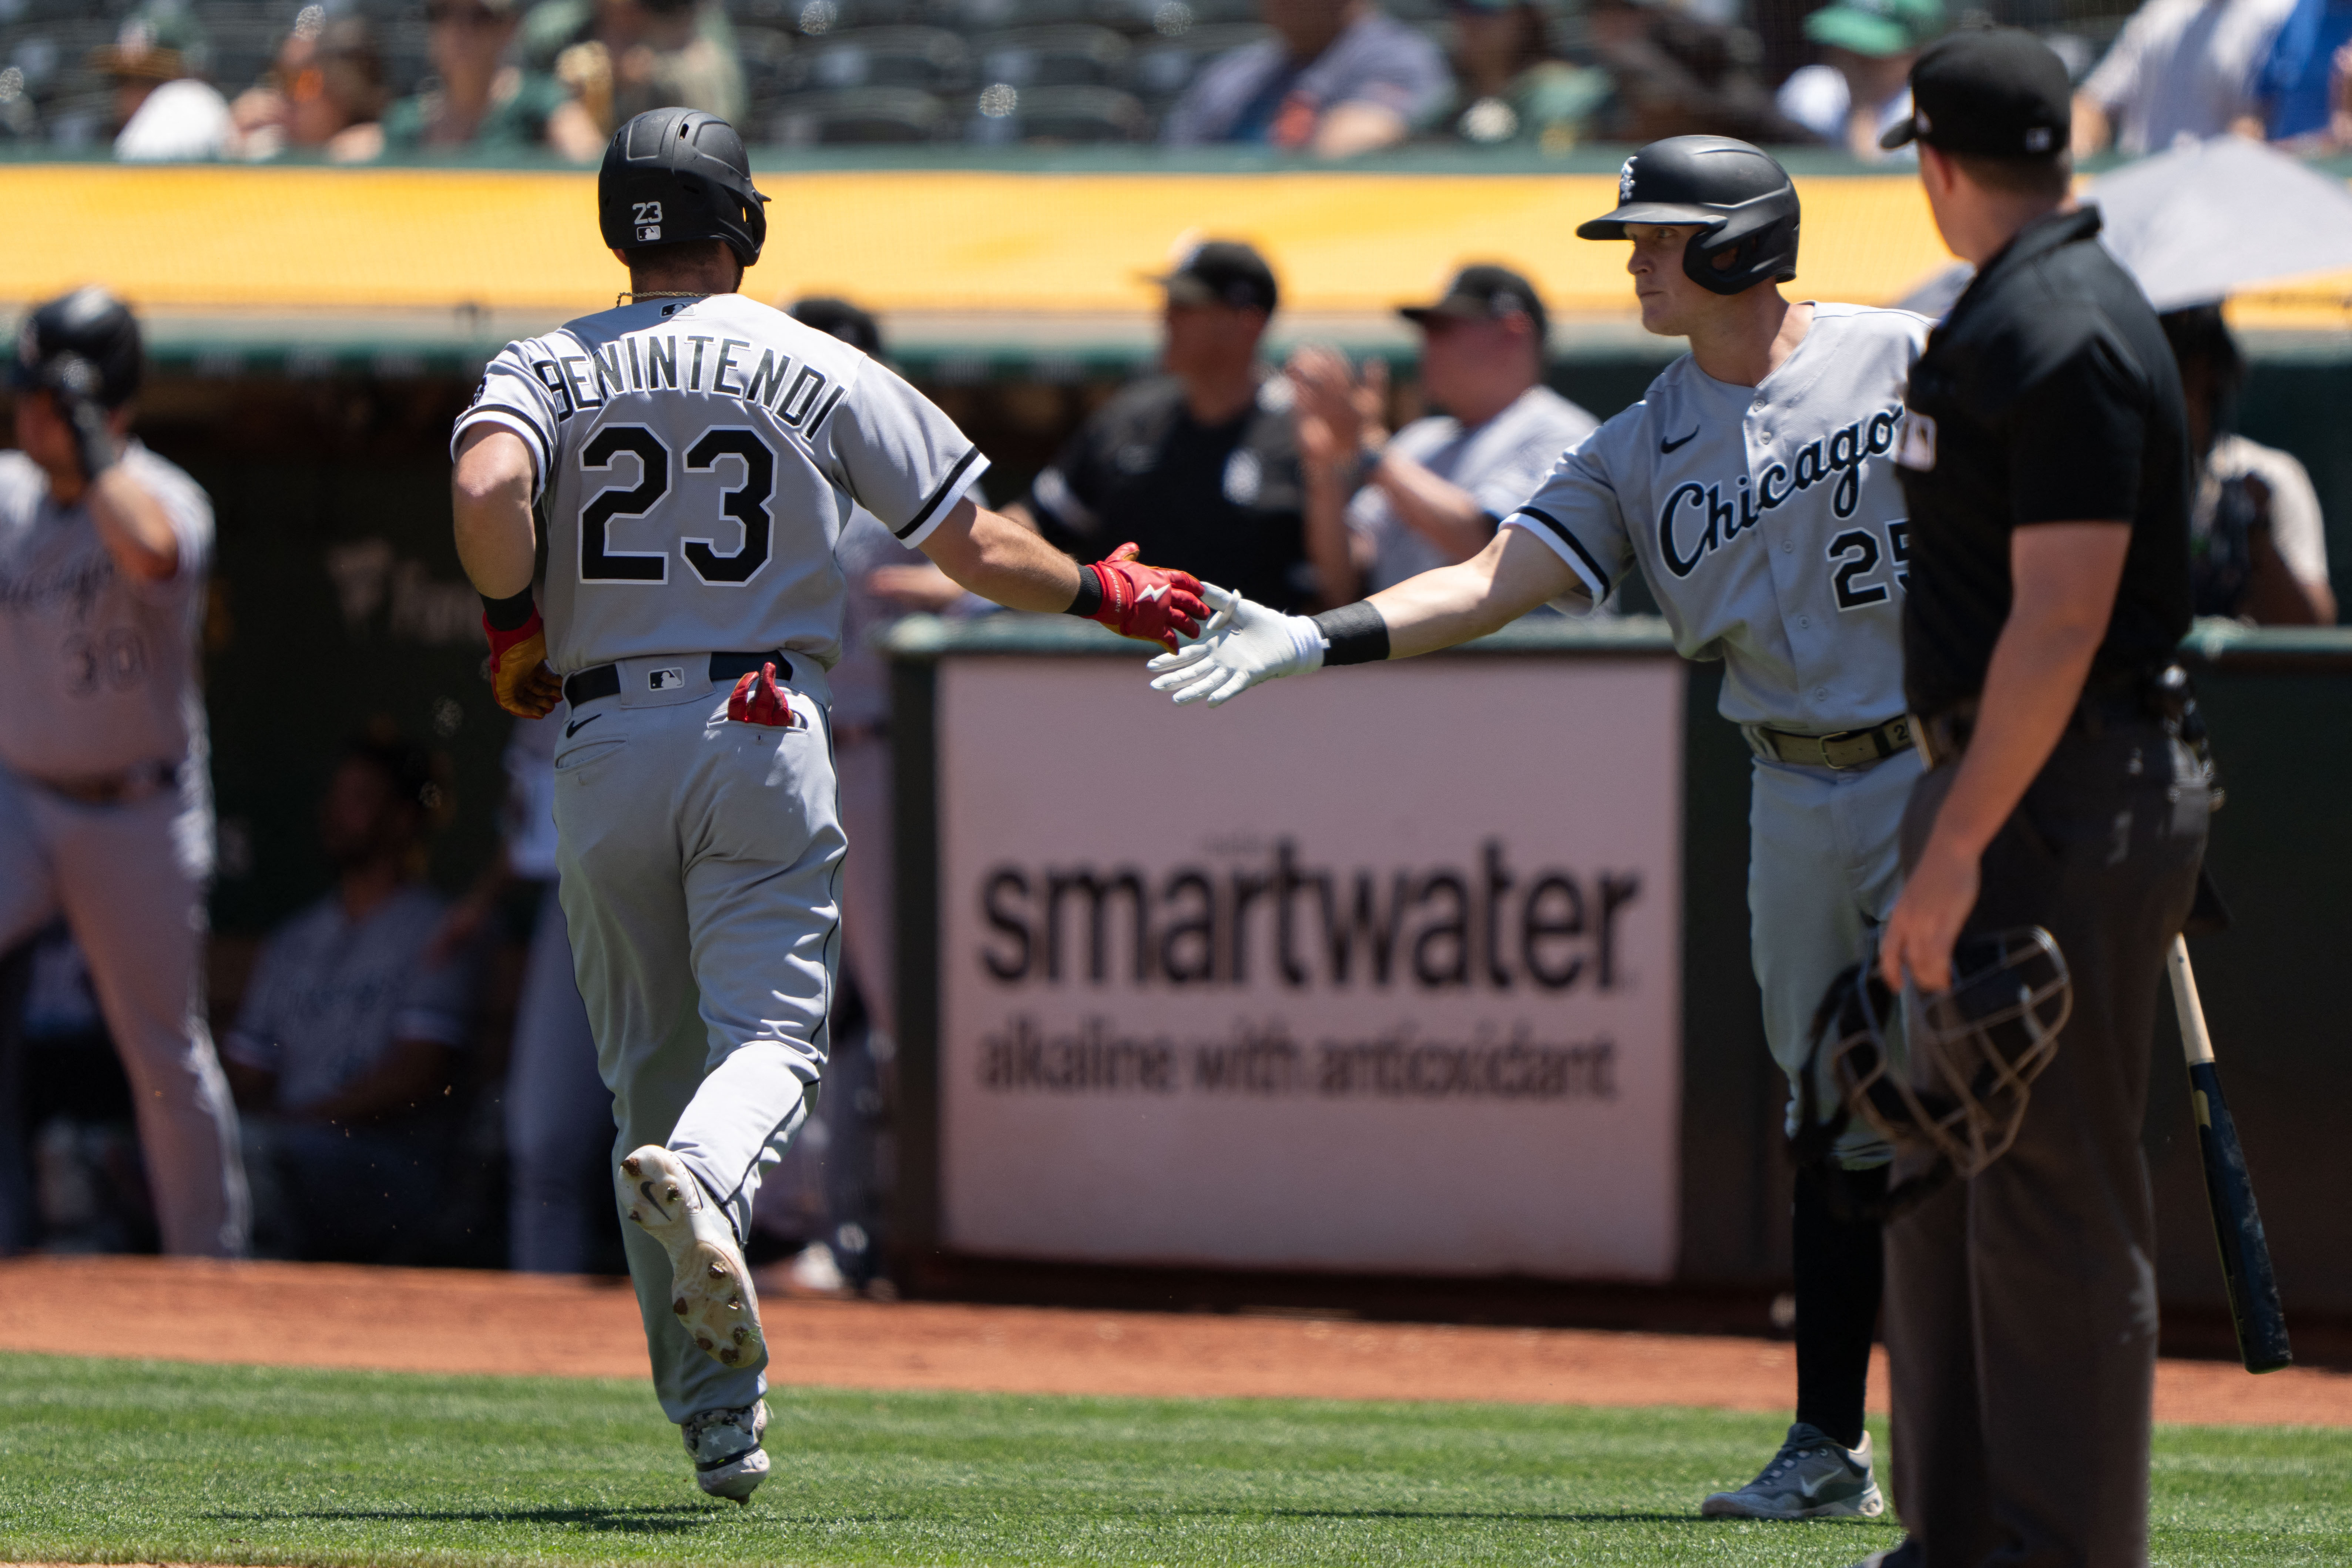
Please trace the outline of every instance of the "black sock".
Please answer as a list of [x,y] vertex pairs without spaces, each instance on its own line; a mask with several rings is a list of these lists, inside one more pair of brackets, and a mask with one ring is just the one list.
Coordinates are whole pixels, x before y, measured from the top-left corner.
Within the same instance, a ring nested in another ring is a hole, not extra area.
[[[1815,1173],[1806,1172],[1797,1181],[1793,1224],[1798,1384],[1797,1420],[1812,1425],[1850,1449],[1862,1441],[1869,1355],[1882,1294],[1883,1245],[1879,1221],[1864,1216],[1839,1219]],[[1857,1207],[1883,1197],[1888,1181],[1886,1167],[1865,1171],[1823,1173]]]

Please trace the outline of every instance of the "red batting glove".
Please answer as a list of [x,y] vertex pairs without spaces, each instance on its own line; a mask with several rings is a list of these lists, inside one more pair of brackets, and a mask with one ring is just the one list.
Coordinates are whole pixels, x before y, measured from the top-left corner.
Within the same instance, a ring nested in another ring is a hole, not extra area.
[[496,700],[503,710],[519,716],[536,719],[545,716],[562,697],[562,682],[548,664],[545,627],[535,606],[529,619],[520,627],[502,631],[491,625],[486,613],[482,624],[488,641],[490,674]]
[[773,728],[805,727],[805,722],[790,706],[789,693],[775,679],[776,665],[772,661],[765,663],[760,671],[744,673],[735,685],[729,701],[728,716],[730,721]]
[[1101,589],[1101,603],[1091,617],[1124,637],[1160,643],[1172,652],[1180,647],[1180,637],[1196,637],[1212,612],[1199,596],[1202,584],[1190,573],[1156,567],[1139,562],[1139,548],[1132,542],[1124,543],[1105,559],[1082,569],[1093,573]]

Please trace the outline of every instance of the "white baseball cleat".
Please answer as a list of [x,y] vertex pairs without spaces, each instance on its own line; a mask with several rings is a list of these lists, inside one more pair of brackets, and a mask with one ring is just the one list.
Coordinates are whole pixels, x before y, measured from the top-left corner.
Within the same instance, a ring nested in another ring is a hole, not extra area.
[[1738,1490],[1712,1494],[1701,1505],[1702,1517],[1792,1520],[1832,1518],[1878,1518],[1886,1506],[1873,1475],[1870,1436],[1865,1433],[1859,1447],[1849,1450],[1813,1426],[1801,1422],[1792,1425],[1781,1448],[1756,1479]]
[[761,1444],[769,1415],[763,1399],[747,1406],[703,1411],[690,1416],[680,1426],[681,1436],[696,1466],[698,1485],[707,1494],[748,1505],[751,1496],[770,1472],[771,1463]]
[[673,1267],[672,1306],[688,1334],[704,1352],[729,1367],[757,1365],[764,1356],[764,1341],[749,1270],[725,1215],[706,1200],[698,1182],[670,1150],[648,1144],[620,1162],[616,1181],[624,1213],[666,1247]]

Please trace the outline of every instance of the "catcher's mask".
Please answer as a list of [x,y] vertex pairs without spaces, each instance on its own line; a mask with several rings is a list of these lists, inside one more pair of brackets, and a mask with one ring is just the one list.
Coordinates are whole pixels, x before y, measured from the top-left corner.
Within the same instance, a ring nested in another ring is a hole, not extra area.
[[[2037,926],[1961,938],[1954,948],[1952,986],[1932,996],[1891,994],[1878,974],[1874,953],[1833,980],[1815,1017],[1813,1053],[1817,1064],[1824,1054],[1843,1104],[1811,1142],[1831,1142],[1853,1113],[1897,1147],[1930,1146],[1950,1174],[1970,1180],[2011,1148],[2021,1126],[2032,1083],[2053,1060],[2073,1002],[2066,962],[2052,936]],[[1906,1005],[1901,1045],[1890,1046],[1889,1034],[1898,1001]]]

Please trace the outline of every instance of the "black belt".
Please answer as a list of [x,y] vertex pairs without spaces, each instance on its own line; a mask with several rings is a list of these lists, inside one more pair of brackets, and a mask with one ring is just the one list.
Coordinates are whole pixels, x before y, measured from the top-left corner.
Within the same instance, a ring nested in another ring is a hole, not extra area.
[[[2132,671],[2094,679],[2079,698],[2062,733],[2072,735],[2094,735],[2120,727],[2161,722],[2179,730],[2188,721],[2183,736],[2204,755],[2205,734],[2185,672],[2176,664],[2151,670]],[[1917,719],[1915,727],[1925,761],[1931,769],[1957,760],[1967,748],[1981,707],[1979,697],[1970,696],[1932,715]]]
[[1810,735],[1775,730],[1760,725],[1742,726],[1753,750],[1760,756],[1790,763],[1822,766],[1843,772],[1868,768],[1909,748],[1912,743],[1909,716],[1899,715],[1876,726],[1823,735]]
[[[791,682],[793,676],[792,665],[780,650],[713,652],[708,656],[708,679],[713,683],[732,682],[743,675],[760,670],[767,663],[776,664],[779,681]],[[579,671],[564,679],[563,694],[572,708],[620,693],[622,687],[619,665],[604,664]],[[657,679],[662,671],[655,671],[648,679]],[[661,687],[649,685],[648,689],[658,690]]]

